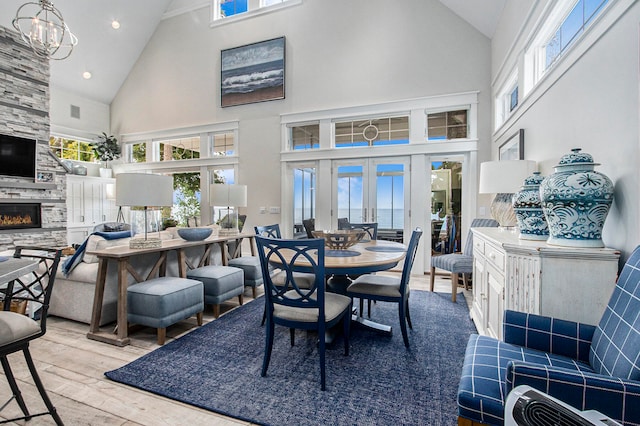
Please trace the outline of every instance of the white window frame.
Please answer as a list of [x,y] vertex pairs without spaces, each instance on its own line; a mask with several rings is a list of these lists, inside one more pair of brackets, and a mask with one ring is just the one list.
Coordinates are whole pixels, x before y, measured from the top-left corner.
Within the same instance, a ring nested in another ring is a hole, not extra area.
[[[518,102],[515,108],[511,111],[511,95],[512,93],[518,85],[518,69],[516,66],[498,92],[498,94],[495,98],[495,130],[501,127],[517,109],[520,104],[520,98]],[[520,97],[520,89],[518,96]]]
[[220,0],[211,0],[210,9],[210,26],[211,28],[247,19],[277,11],[302,4],[303,0],[283,0],[279,3],[266,6],[263,0],[248,0],[248,8],[247,12],[240,13],[229,17],[222,17],[220,13]]

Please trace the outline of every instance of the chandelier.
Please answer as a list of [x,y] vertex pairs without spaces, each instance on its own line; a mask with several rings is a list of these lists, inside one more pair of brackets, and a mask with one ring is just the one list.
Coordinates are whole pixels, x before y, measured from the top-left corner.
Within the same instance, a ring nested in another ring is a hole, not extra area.
[[23,40],[30,45],[37,56],[48,59],[61,60],[67,58],[71,53],[78,40],[76,36],[71,33],[60,12],[53,5],[50,0],[39,0],[39,2],[28,2],[19,7],[12,22],[15,29],[20,33]]

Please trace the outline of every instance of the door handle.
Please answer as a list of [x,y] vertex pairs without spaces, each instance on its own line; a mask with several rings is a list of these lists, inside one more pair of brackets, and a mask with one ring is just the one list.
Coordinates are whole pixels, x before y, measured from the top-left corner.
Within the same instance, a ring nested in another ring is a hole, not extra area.
[[370,222],[375,222],[375,208],[372,208],[371,211],[371,217]]

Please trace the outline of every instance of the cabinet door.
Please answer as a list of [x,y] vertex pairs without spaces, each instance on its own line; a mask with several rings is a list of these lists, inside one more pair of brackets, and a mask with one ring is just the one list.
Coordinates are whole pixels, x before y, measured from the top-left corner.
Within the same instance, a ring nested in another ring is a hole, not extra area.
[[487,277],[487,306],[486,317],[487,325],[486,330],[488,335],[502,340],[502,320],[504,309],[504,276],[491,266],[486,264],[487,268],[486,279]]
[[70,178],[67,183],[67,199],[66,203],[67,207],[67,220],[69,225],[76,224],[81,224],[85,222],[84,207],[83,181]]
[[480,256],[474,256],[473,283],[472,289],[473,293],[472,312],[473,318],[479,333],[484,334],[486,329],[486,318],[485,314],[486,310],[487,295],[487,280],[485,266],[485,259]]
[[102,207],[104,196],[103,189],[103,185],[101,182],[89,181],[84,181],[84,193],[85,215],[85,223],[94,225],[103,222],[103,216]]
[[89,232],[86,228],[67,228],[67,245],[78,244],[82,244],[88,236]]

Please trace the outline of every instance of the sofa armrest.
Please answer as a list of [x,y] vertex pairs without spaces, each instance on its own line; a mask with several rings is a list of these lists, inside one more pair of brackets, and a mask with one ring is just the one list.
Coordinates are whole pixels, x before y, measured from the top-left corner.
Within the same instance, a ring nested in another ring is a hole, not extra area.
[[538,390],[546,393],[580,410],[596,410],[624,424],[635,424],[640,423],[640,382],[602,375],[587,371],[580,371],[538,364],[516,361],[511,361],[507,364],[506,373],[506,389],[507,393],[517,386],[522,385],[528,385]]
[[503,327],[504,342],[562,356],[588,363],[592,337],[596,328],[595,326],[538,315],[506,310],[504,314]]

